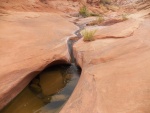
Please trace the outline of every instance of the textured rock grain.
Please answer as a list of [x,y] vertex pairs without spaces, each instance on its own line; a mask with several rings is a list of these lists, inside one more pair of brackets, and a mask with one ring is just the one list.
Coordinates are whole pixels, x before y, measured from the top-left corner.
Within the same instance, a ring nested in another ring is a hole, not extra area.
[[46,66],[50,63],[57,60],[63,60],[67,62],[69,58],[68,50],[66,42],[69,35],[73,35],[71,34],[78,29],[75,25],[69,22],[64,18],[58,15],[60,14],[51,13],[47,13],[19,12],[11,12],[13,13],[6,14],[2,14],[0,17],[0,27],[3,29],[0,29],[0,66],[1,70],[0,77],[0,85],[1,83],[0,90],[0,109],[8,103],[13,98],[28,84],[30,80],[42,70]]
[[[71,97],[64,107],[60,113],[149,113],[150,109],[150,100],[149,102],[150,96],[150,69],[149,71],[150,65],[150,31],[150,19],[146,18],[138,23],[138,28],[134,29],[134,33],[131,36],[127,34],[126,38],[119,38],[120,39],[113,38],[97,39],[91,42],[84,42],[81,38],[74,46],[74,53],[77,59],[78,64],[82,67],[82,74],[78,84]],[[131,29],[135,24],[137,27],[136,20],[132,22],[130,20],[127,22],[119,23],[123,29],[119,27],[112,29],[113,25],[108,27],[112,30],[106,31],[101,30],[96,34],[103,35],[104,32],[106,36],[112,36],[111,33],[117,37],[118,33],[120,37],[121,30],[129,31],[131,25]],[[125,26],[128,26],[125,30]],[[115,25],[118,26],[118,24]]]

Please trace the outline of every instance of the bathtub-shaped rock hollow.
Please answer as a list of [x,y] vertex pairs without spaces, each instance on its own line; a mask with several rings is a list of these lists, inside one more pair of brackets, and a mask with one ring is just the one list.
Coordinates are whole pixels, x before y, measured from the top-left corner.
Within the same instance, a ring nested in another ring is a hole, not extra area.
[[55,113],[59,112],[62,107],[68,99],[73,91],[77,83],[79,78],[80,70],[76,66],[72,65],[61,64],[61,65],[52,66],[47,68],[34,78],[18,96],[3,109],[2,109],[1,113]]

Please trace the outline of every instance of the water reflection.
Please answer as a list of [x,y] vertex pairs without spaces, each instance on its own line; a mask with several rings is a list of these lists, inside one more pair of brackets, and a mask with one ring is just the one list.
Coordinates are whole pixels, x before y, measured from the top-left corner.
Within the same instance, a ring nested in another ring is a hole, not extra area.
[[71,94],[73,91],[78,81],[80,73],[80,69],[79,71],[76,66],[72,65],[71,66],[67,65],[61,65],[57,66],[54,66],[49,68],[45,70],[36,77],[31,82],[15,99],[1,111],[0,112],[1,113],[55,113],[59,112],[62,107],[68,99]]

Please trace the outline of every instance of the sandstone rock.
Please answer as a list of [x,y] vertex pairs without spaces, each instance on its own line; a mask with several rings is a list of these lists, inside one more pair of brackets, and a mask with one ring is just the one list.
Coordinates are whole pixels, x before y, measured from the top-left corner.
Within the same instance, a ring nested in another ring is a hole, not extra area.
[[134,32],[139,26],[140,21],[133,19],[129,19],[129,20],[122,22],[106,27],[103,29],[97,30],[96,34],[95,35],[95,39],[110,38],[123,38],[128,37],[132,35],[133,35]]
[[69,56],[67,46],[66,44],[67,36],[72,35],[72,33],[78,29],[75,25],[69,22],[64,18],[55,13],[25,12],[9,12],[9,14],[1,14],[0,19],[0,27],[3,29],[0,29],[0,62],[1,60],[0,67],[1,67],[0,80],[1,87],[0,88],[0,109],[4,106],[9,102],[29,83],[31,79],[47,66],[50,63],[57,60],[62,60],[67,61],[69,60]]
[[100,24],[106,26],[107,25],[111,25],[121,22],[126,21],[124,19],[120,18],[116,18],[112,19],[109,19],[105,21],[102,23]]
[[40,86],[39,86],[36,84],[31,84],[30,86],[31,90],[37,93],[41,92],[42,91]]
[[149,14],[150,10],[150,7],[149,9],[138,11],[140,12],[135,13],[130,15],[129,18],[135,18],[133,19],[140,18],[141,18]]
[[88,18],[83,18],[77,21],[76,23],[79,25],[83,25],[91,22],[95,20],[96,20],[97,17],[86,17]]
[[[78,41],[74,46],[74,53],[77,59],[78,64],[82,67],[82,74],[78,84],[71,97],[66,104],[60,113],[120,113],[149,113],[150,109],[149,107],[150,103],[149,98],[150,100],[150,91],[149,93],[150,87],[150,76],[149,78],[150,70],[149,71],[150,63],[150,40],[149,36],[150,24],[150,19],[146,19],[137,24],[137,20],[132,20],[133,24],[128,26],[127,23],[132,21],[130,20],[121,25],[126,25],[124,28],[129,29],[138,24],[138,29],[134,29],[134,34],[126,38],[120,38],[119,39],[113,38],[108,38],[94,41],[90,42],[83,42],[83,40]],[[124,29],[115,27],[116,29],[110,29],[112,30],[107,32],[113,31],[116,37],[118,33],[120,37],[120,32]]]
[[40,85],[42,89],[42,93],[46,96],[48,95],[52,95],[56,93],[66,85],[64,82],[63,76],[62,75],[60,71],[58,70],[53,70],[55,71],[51,70],[53,71],[48,71],[40,74]]
[[14,100],[13,104],[13,106],[11,102],[7,107],[8,108],[10,109],[4,109],[0,112],[3,113],[26,113],[30,112],[30,113],[43,106],[44,106],[44,104],[42,100],[36,96],[35,95],[30,89],[26,87],[23,91],[23,92],[18,95],[18,98],[15,98],[15,102]]
[[58,95],[52,96],[52,100],[50,101],[54,102],[59,101],[63,101],[67,100],[68,96],[60,94],[61,95]]
[[[150,19],[137,19],[149,14],[149,10],[141,13],[130,17],[133,18],[124,22],[115,24],[99,30],[99,28],[94,41],[86,43],[82,39],[77,42],[74,47],[74,53],[77,59],[77,63],[82,67],[82,74],[78,84],[71,97],[62,109],[61,113],[149,113],[150,97],[150,78],[149,76],[150,72],[149,68],[150,64],[149,58],[150,54],[150,42],[149,38],[150,24]],[[68,61],[69,58],[66,43],[66,37],[78,29],[72,24],[63,18],[58,15],[60,14],[50,13],[42,13],[24,12],[20,13],[10,12],[5,12],[6,8],[7,10],[36,11],[50,11],[57,12],[49,7],[52,6],[53,2],[40,2],[37,0],[32,2],[19,0],[8,1],[4,0],[0,0],[1,4],[0,5],[0,25],[2,29],[0,31],[0,57],[1,61],[0,65],[1,69],[0,80],[1,85],[0,90],[0,109],[9,102],[28,84],[30,80],[42,70],[50,63],[57,60],[63,60]],[[58,0],[58,2],[52,7],[54,8],[66,11],[66,12],[70,10],[70,8],[65,9],[62,2]],[[70,7],[71,3],[66,2],[65,4]],[[65,99],[65,97],[61,96],[59,98]],[[74,4],[76,8],[77,4]],[[71,5],[72,10],[74,10]]]
[[77,12],[79,6],[79,2],[77,1],[75,1],[71,0],[72,1],[64,0],[12,0],[14,1],[10,0],[0,0],[0,9],[10,10],[21,11],[31,11],[46,12],[44,11],[49,12],[58,12],[54,9],[60,10],[62,12],[72,12],[76,11]]

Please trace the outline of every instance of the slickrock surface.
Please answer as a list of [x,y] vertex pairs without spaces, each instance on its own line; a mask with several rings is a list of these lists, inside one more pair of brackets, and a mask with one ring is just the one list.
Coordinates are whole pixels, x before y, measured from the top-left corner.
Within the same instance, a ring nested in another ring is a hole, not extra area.
[[63,60],[68,61],[69,59],[67,44],[66,44],[68,36],[78,29],[75,25],[69,22],[64,18],[58,15],[60,14],[51,13],[47,13],[41,12],[43,13],[23,12],[22,13],[16,12],[10,12],[7,14],[1,14],[0,17],[0,25],[1,29],[0,30],[0,109],[5,105],[21,91],[38,72],[42,70],[45,66],[54,61],[59,60]]
[[95,33],[95,38],[99,39],[100,38],[123,38],[131,36],[134,32],[139,26],[140,20],[131,19],[130,21],[130,19],[124,22],[118,23],[111,26],[106,27],[103,29],[97,30],[96,35]]
[[[62,109],[60,113],[150,113],[150,68],[150,27],[149,4],[146,8],[142,4],[139,10],[146,9],[134,14],[130,15],[128,20],[114,24],[110,26],[101,27],[97,27],[97,31],[95,37],[95,41],[89,42],[84,42],[81,38],[74,46],[74,54],[77,60],[77,63],[82,67],[82,74],[78,84],[70,98]],[[2,108],[24,88],[28,84],[31,79],[53,61],[60,60],[68,61],[69,57],[66,43],[67,37],[77,30],[77,27],[64,18],[59,15],[58,11],[50,9],[52,7],[67,12],[72,11],[78,7],[78,4],[74,3],[72,7],[68,1],[62,4],[60,0],[55,0],[58,2],[47,0],[42,2],[38,0],[33,1],[31,0],[27,1],[17,0],[9,1],[11,0],[0,0],[0,53],[0,109]],[[20,10],[25,12],[8,12],[4,10],[11,10],[15,11]],[[129,3],[131,0],[126,0],[122,4]],[[121,5],[122,0],[117,0],[117,3]],[[78,22],[80,24],[85,22],[84,19]],[[29,11],[40,11],[35,13]],[[86,19],[86,22],[93,20]],[[50,13],[41,12],[43,11],[46,11]],[[100,0],[92,0],[96,2]],[[75,2],[78,0],[72,0]]]
[[[147,19],[142,19],[138,18],[134,20],[130,19],[121,23],[116,24],[100,30],[97,34],[99,37],[103,35],[107,38],[103,39],[97,39],[91,42],[83,42],[83,39],[80,39],[74,46],[74,53],[77,59],[78,64],[82,67],[82,74],[78,84],[71,97],[60,113],[149,113],[150,111],[150,68],[150,23],[150,18],[147,17]],[[131,34],[131,30],[133,35],[126,35],[127,33]],[[119,36],[121,38],[115,38]]]
[[57,9],[63,12],[69,12],[76,11],[79,9],[76,7],[79,7],[79,2],[78,4],[77,0],[69,0],[71,1],[65,0],[0,0],[0,9],[10,10],[17,11],[23,11],[27,12],[32,11],[41,12],[45,11],[47,12],[51,11],[55,12],[55,10],[53,9]]

